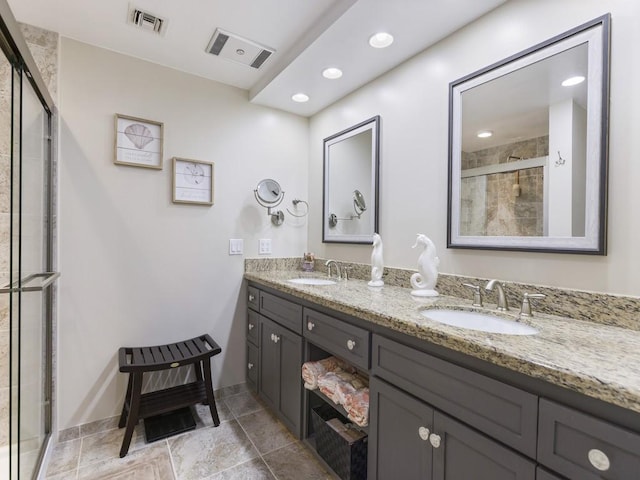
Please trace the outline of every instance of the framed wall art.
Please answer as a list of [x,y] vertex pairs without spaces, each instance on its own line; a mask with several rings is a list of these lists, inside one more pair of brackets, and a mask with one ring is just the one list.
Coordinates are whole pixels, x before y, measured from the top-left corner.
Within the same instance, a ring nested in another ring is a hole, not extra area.
[[172,191],[172,199],[173,203],[208,205],[213,205],[214,163],[210,162],[174,157],[173,162]]
[[156,169],[161,170],[163,166],[163,123],[124,115],[116,114],[115,119],[116,134],[115,141],[115,164]]

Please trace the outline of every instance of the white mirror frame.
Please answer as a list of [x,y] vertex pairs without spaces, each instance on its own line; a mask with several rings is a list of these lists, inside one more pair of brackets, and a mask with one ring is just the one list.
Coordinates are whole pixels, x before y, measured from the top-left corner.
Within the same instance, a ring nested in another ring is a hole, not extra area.
[[[609,87],[609,49],[610,15],[608,14],[582,25],[488,67],[450,83],[449,148],[449,183],[447,248],[460,248],[529,251],[606,255],[606,184],[608,148]],[[460,234],[462,125],[462,94],[469,89],[585,42],[588,43],[587,173],[585,220],[585,237],[521,236],[464,236]]]
[[[324,163],[323,182],[323,243],[340,243],[373,244],[373,233],[379,233],[378,205],[379,201],[379,184],[380,128],[380,117],[376,116],[324,139],[323,144],[323,159]],[[330,195],[330,187],[329,183],[330,173],[330,147],[335,144],[368,130],[371,130],[371,168],[370,189],[373,199],[367,199],[367,211],[372,217],[372,231],[362,235],[354,234],[331,234],[329,203]]]

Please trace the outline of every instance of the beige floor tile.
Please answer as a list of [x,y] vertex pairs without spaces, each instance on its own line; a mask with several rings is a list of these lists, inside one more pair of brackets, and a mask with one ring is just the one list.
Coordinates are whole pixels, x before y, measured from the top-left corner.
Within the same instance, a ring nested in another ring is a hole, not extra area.
[[242,383],[221,388],[222,389],[215,390],[214,394],[216,399],[223,399],[229,396],[238,395],[238,394],[247,392],[248,388],[246,383]]
[[224,402],[234,415],[236,418],[251,413],[264,409],[263,405],[253,393],[247,392],[244,393],[224,398]]
[[[118,458],[124,435],[126,429],[122,428],[94,434],[88,436],[82,437],[82,445],[79,464],[81,467],[95,462]],[[146,446],[143,425],[139,424],[134,431],[128,452],[131,453]]]
[[77,439],[62,443],[58,443],[51,452],[49,463],[47,469],[47,478],[56,475],[67,472],[72,472],[74,476],[78,465],[78,460],[80,453],[81,439]]
[[274,416],[269,412],[265,410],[261,410],[241,417],[237,419],[260,453],[263,454],[278,449],[295,441],[296,439],[282,423]]
[[197,430],[175,437],[169,438],[168,441],[175,470],[179,480],[200,480],[254,458],[258,457],[258,453],[253,446],[245,433],[235,420],[221,424],[217,427],[209,427]]
[[166,442],[163,441],[148,448],[131,453],[122,459],[116,458],[81,467],[78,472],[78,480],[122,480],[126,479],[135,480],[174,480],[174,476],[169,451]]
[[270,471],[262,459],[258,458],[234,467],[209,477],[207,480],[274,480],[274,478]]
[[278,480],[329,480],[337,478],[328,473],[306,448],[301,443],[297,442],[269,453],[263,456],[264,460]]
[[[194,418],[196,422],[197,429],[203,426],[212,426],[213,422],[208,405],[197,404],[195,407]],[[220,422],[226,422],[234,419],[234,415],[223,401],[215,401]]]

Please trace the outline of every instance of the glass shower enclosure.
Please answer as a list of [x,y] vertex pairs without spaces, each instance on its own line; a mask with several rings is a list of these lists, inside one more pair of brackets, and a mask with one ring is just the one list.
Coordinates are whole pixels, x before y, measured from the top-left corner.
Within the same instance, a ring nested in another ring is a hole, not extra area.
[[36,477],[51,432],[52,360],[52,318],[53,290],[58,274],[53,272],[52,237],[52,157],[51,136],[53,104],[40,79],[36,68],[6,2],[0,0],[0,383],[0,479],[30,479]]

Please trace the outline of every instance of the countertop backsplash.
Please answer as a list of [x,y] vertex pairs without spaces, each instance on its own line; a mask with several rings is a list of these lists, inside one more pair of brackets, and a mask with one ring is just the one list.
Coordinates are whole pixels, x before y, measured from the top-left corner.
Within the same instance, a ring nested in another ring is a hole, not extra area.
[[[547,296],[543,300],[532,300],[533,312],[538,312],[640,331],[640,297],[617,295],[512,282],[507,279],[500,279],[505,285],[505,290],[511,310],[519,311],[524,293],[540,293]],[[481,286],[485,304],[496,304],[496,293],[485,291],[484,286],[489,279],[442,273],[439,273],[436,289],[440,294],[467,299],[471,299],[473,294],[471,290],[461,284],[466,283]],[[303,257],[295,258],[253,258],[245,259],[245,272],[262,272],[272,270],[299,270],[301,276],[326,275],[325,259],[315,258],[315,272],[303,272],[301,266]],[[410,277],[417,270],[385,267],[383,277],[385,285],[410,288]],[[340,265],[350,266],[349,277],[353,279],[369,280],[371,267],[367,264],[339,261]]]

